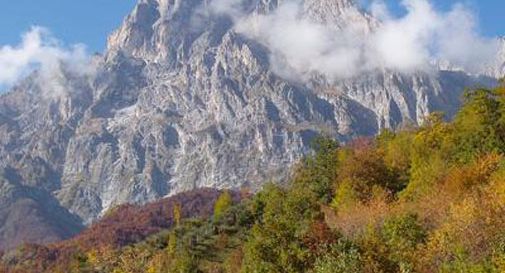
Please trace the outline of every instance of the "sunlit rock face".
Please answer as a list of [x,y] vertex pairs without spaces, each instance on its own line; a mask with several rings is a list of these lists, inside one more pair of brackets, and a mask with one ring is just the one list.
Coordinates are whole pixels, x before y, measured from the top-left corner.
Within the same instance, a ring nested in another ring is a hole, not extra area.
[[[0,211],[0,240],[15,231],[5,229],[8,225],[8,211],[21,199],[37,204],[51,203],[57,208],[38,214],[48,228],[55,231],[54,239],[69,236],[82,223],[89,224],[111,207],[125,203],[144,203],[183,191],[201,187],[234,188],[245,186],[256,189],[266,182],[281,181],[289,173],[289,167],[310,150],[310,142],[316,135],[323,134],[345,141],[360,135],[374,135],[384,128],[395,128],[404,123],[420,123],[431,111],[445,111],[450,116],[457,110],[464,87],[494,82],[491,78],[471,76],[463,72],[444,70],[437,73],[406,75],[384,70],[340,80],[331,80],[316,74],[304,81],[289,80],[272,71],[269,49],[236,31],[231,17],[227,14],[208,12],[210,2],[202,0],[141,0],[119,29],[110,36],[107,53],[95,60],[97,71],[93,75],[79,76],[62,69],[58,77],[64,92],[58,96],[43,96],[44,82],[29,78],[8,93],[0,97],[0,165],[3,170],[0,185]],[[373,30],[379,22],[361,10],[350,0],[315,1],[307,0],[303,4],[305,16],[318,23],[334,24],[338,29],[350,24],[365,34]],[[242,6],[243,11],[253,16],[275,11],[281,1],[271,0],[250,0]],[[70,230],[62,230],[57,221],[45,221],[59,217],[77,227]],[[503,64],[487,75],[503,75]]]
[[492,77],[499,78],[501,78],[505,76],[505,37],[502,37],[499,39],[500,43],[500,49],[499,54],[497,58],[497,60],[493,65],[487,74]]

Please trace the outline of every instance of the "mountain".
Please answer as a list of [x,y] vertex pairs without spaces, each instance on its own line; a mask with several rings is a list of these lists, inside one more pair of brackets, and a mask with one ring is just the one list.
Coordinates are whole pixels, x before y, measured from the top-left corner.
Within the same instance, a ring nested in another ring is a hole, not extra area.
[[[141,0],[119,29],[109,37],[107,51],[93,60],[96,73],[82,75],[62,64],[50,81],[43,80],[35,73],[0,98],[0,248],[10,248],[24,241],[37,242],[54,241],[71,236],[115,206],[126,203],[143,203],[197,188],[260,188],[266,181],[281,181],[288,173],[288,167],[310,151],[311,140],[320,133],[345,141],[359,135],[373,135],[383,128],[395,128],[406,123],[420,123],[431,111],[444,111],[451,117],[459,107],[461,95],[465,87],[481,84],[493,84],[495,79],[454,70],[443,70],[433,73],[402,74],[385,69],[334,82],[323,75],[314,75],[307,81],[289,80],[273,71],[269,49],[257,41],[236,31],[230,14],[205,12],[211,4],[203,0]],[[304,17],[317,22],[332,24],[338,29],[350,24],[366,33],[373,30],[378,21],[360,9],[350,0],[326,1],[304,0]],[[258,16],[274,12],[281,3],[274,0],[250,0],[242,7],[249,15]],[[487,72],[488,76],[504,75],[504,62]]]

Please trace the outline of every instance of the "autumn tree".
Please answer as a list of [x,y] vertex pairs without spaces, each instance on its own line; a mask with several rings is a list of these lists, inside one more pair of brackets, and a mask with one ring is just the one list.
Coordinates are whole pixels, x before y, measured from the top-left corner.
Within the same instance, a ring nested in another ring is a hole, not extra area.
[[180,225],[181,217],[181,207],[180,203],[175,203],[173,206],[173,215],[174,221],[177,227],[178,226]]
[[231,206],[233,204],[233,200],[231,195],[229,191],[224,191],[218,198],[214,206],[214,219],[218,220]]

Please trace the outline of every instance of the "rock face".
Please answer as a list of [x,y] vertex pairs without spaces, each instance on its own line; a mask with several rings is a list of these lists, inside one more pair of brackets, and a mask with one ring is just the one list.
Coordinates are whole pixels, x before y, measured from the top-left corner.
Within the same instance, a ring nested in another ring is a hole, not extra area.
[[505,73],[505,37],[501,37],[500,40],[500,45],[501,45],[498,57],[496,63],[492,66],[487,74],[491,76],[496,78],[500,78],[504,77]]
[[[271,71],[268,50],[256,42],[235,32],[230,17],[218,14],[202,14],[209,4],[207,0],[141,0],[122,25],[109,39],[107,52],[94,61],[99,70],[92,76],[76,76],[62,68],[56,78],[64,91],[55,96],[45,96],[47,87],[33,76],[0,98],[0,204],[0,249],[19,244],[22,240],[8,241],[17,230],[11,226],[24,217],[23,210],[35,214],[33,226],[41,225],[52,231],[48,237],[30,236],[30,229],[16,235],[31,241],[52,241],[72,235],[80,229],[81,223],[89,224],[109,208],[122,203],[144,203],[183,191],[201,187],[236,188],[243,186],[257,188],[267,181],[279,181],[286,175],[288,167],[308,151],[311,140],[319,133],[346,140],[358,135],[373,135],[383,128],[394,128],[405,122],[419,123],[432,111],[445,111],[450,115],[457,110],[461,93],[465,87],[494,81],[490,78],[472,76],[456,71],[441,71],[435,75],[421,74],[406,76],[386,70],[332,83],[320,75],[305,83],[295,83],[284,79]],[[371,30],[376,22],[349,0],[305,0],[305,14],[316,21],[334,24],[355,24],[366,32]],[[278,6],[278,0],[250,0],[245,8],[250,14],[271,12]],[[502,62],[493,72],[493,76],[503,75],[504,67]]]

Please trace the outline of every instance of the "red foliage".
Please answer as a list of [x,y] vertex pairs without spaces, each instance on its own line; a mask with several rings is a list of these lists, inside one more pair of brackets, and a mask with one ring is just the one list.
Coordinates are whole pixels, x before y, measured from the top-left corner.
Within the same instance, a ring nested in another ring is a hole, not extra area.
[[124,205],[117,208],[111,213],[96,223],[79,235],[73,239],[59,244],[60,246],[73,245],[77,245],[85,249],[106,246],[119,247],[131,244],[139,241],[150,235],[171,227],[174,223],[173,213],[175,205],[180,204],[182,218],[193,217],[207,217],[212,215],[214,204],[221,192],[213,189],[202,189],[184,193],[149,204],[143,206],[133,205]]
[[[61,264],[68,264],[76,255],[93,249],[121,247],[138,242],[153,234],[169,228],[174,224],[173,209],[176,204],[180,205],[182,218],[205,218],[213,215],[214,203],[222,192],[214,189],[200,189],[183,193],[145,205],[121,205],[77,236],[68,240],[46,246],[34,245],[26,245],[20,249],[20,255],[15,258],[21,261],[30,261],[35,264],[37,269],[42,269],[54,263]],[[239,201],[240,193],[231,193],[235,201]]]
[[303,240],[305,245],[308,247],[311,252],[316,254],[320,251],[322,247],[330,245],[336,242],[338,237],[328,226],[323,220],[313,222],[308,233]]

